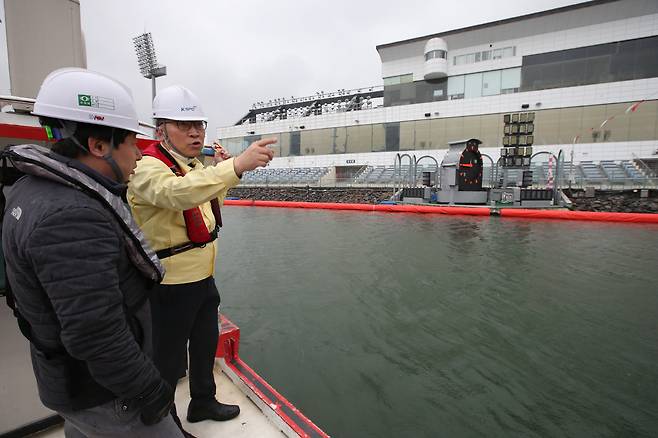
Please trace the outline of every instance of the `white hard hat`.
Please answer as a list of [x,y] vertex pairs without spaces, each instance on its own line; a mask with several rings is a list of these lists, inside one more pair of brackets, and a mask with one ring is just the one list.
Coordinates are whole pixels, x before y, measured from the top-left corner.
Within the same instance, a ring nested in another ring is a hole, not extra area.
[[32,114],[57,119],[120,128],[137,133],[141,133],[134,103],[131,92],[126,86],[112,78],[101,73],[79,68],[63,68],[51,72],[44,80],[37,96]]
[[197,96],[188,89],[179,85],[175,85],[165,88],[158,92],[153,102],[153,117],[156,119],[165,119],[183,121],[208,121]]

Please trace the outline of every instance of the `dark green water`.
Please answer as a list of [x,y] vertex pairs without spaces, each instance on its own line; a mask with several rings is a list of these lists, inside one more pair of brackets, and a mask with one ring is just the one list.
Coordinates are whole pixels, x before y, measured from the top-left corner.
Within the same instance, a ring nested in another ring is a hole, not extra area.
[[350,212],[226,206],[218,273],[223,312],[242,328],[241,356],[277,389],[330,435],[341,437],[658,437],[658,227],[616,224]]

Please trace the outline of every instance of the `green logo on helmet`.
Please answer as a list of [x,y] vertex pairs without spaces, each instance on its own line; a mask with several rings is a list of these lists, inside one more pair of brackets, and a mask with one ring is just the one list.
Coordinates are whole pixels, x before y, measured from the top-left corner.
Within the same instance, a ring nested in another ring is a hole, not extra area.
[[78,94],[78,105],[81,106],[92,106],[92,100],[90,95]]

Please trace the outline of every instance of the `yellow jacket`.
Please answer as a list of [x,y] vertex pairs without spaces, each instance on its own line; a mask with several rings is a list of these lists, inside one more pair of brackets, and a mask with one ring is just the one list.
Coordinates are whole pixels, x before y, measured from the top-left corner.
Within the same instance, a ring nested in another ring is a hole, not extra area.
[[[175,157],[186,176],[178,177],[161,161],[154,157],[144,156],[137,164],[137,168],[128,185],[128,200],[136,221],[143,231],[150,244],[156,251],[189,242],[182,211],[200,206],[204,220],[209,230],[215,229],[215,221],[209,200],[219,198],[221,204],[229,189],[236,186],[240,180],[234,171],[232,158],[218,164],[206,167],[196,158],[189,165]],[[166,270],[163,284],[178,284],[198,281],[213,275],[215,262],[216,241],[201,248],[195,248],[161,260]]]

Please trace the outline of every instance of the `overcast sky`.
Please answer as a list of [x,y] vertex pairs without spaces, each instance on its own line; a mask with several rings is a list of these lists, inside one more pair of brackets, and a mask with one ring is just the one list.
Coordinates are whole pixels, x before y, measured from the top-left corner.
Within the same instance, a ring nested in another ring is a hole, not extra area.
[[139,74],[132,38],[145,32],[152,32],[158,62],[167,66],[168,75],[158,79],[158,89],[175,84],[185,85],[199,96],[209,119],[208,138],[214,139],[216,127],[232,125],[248,112],[254,102],[281,97],[313,95],[316,91],[334,91],[341,88],[350,89],[382,84],[380,59],[374,46],[392,42],[582,2],[578,0],[536,0],[525,2],[514,0],[463,0],[457,1],[401,0],[397,1],[351,0],[253,0],[233,1],[211,0],[81,0],[81,21],[86,44],[88,68],[106,73],[126,83],[133,91],[141,120],[150,121],[151,83]]

